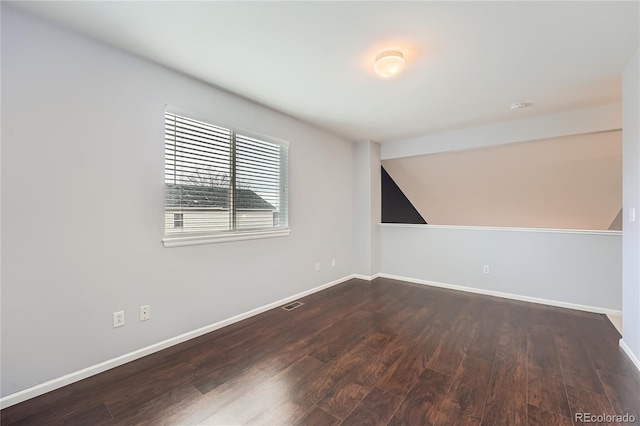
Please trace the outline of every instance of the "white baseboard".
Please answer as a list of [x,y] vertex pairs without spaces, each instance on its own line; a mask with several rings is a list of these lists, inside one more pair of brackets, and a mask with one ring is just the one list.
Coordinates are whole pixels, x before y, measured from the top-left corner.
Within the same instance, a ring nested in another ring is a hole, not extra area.
[[621,336],[622,334],[622,315],[619,315],[607,314],[608,319],[620,334]]
[[368,281],[372,281],[373,280],[381,275],[382,274],[378,273],[370,276],[358,274],[354,274],[353,273],[352,278],[364,280]]
[[174,337],[120,356],[66,375],[48,381],[6,396],[0,399],[0,410],[54,390],[143,357],[167,348],[203,335],[277,307],[357,277],[353,274],[339,279],[302,292],[218,322]]
[[585,305],[539,298],[496,291],[456,285],[406,277],[393,275],[384,273],[381,273],[377,276],[384,278],[392,279],[425,285],[467,292],[516,300],[547,305],[596,313],[617,316],[622,316],[622,311]]
[[640,370],[640,359],[635,355],[631,349],[624,341],[624,339],[619,340],[619,345],[637,368]]

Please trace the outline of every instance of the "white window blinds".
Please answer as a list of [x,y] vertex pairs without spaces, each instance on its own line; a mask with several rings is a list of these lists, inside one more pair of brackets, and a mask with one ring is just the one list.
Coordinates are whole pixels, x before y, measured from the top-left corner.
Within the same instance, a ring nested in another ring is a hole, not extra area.
[[287,186],[288,158],[288,148],[286,143],[261,136],[257,137],[216,126],[172,113],[165,112],[165,246],[167,237],[175,238],[208,235],[214,236],[266,232],[288,229],[288,190]]

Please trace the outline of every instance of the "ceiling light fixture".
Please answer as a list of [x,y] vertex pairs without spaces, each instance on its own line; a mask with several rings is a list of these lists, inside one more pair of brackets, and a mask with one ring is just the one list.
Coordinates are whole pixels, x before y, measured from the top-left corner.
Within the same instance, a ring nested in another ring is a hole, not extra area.
[[531,104],[525,103],[514,103],[510,105],[511,110],[512,109],[520,109],[528,107]]
[[379,75],[386,78],[392,77],[401,72],[405,65],[404,57],[400,51],[385,51],[379,54],[378,54],[375,60],[374,67],[375,72]]

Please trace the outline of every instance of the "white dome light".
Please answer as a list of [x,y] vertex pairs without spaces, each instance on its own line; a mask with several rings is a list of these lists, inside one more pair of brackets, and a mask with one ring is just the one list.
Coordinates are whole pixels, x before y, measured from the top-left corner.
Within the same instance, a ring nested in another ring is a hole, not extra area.
[[401,72],[405,65],[405,62],[402,53],[398,51],[386,51],[377,55],[374,65],[375,72],[379,75],[386,78],[392,77]]

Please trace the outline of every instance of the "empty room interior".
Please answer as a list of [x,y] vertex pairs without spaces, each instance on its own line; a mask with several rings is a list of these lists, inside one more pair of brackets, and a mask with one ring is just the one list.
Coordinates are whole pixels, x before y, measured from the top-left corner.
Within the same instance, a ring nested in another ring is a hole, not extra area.
[[640,420],[640,1],[369,2],[1,1],[0,277],[1,281],[0,420],[2,425],[431,425],[525,425],[629,424]]

